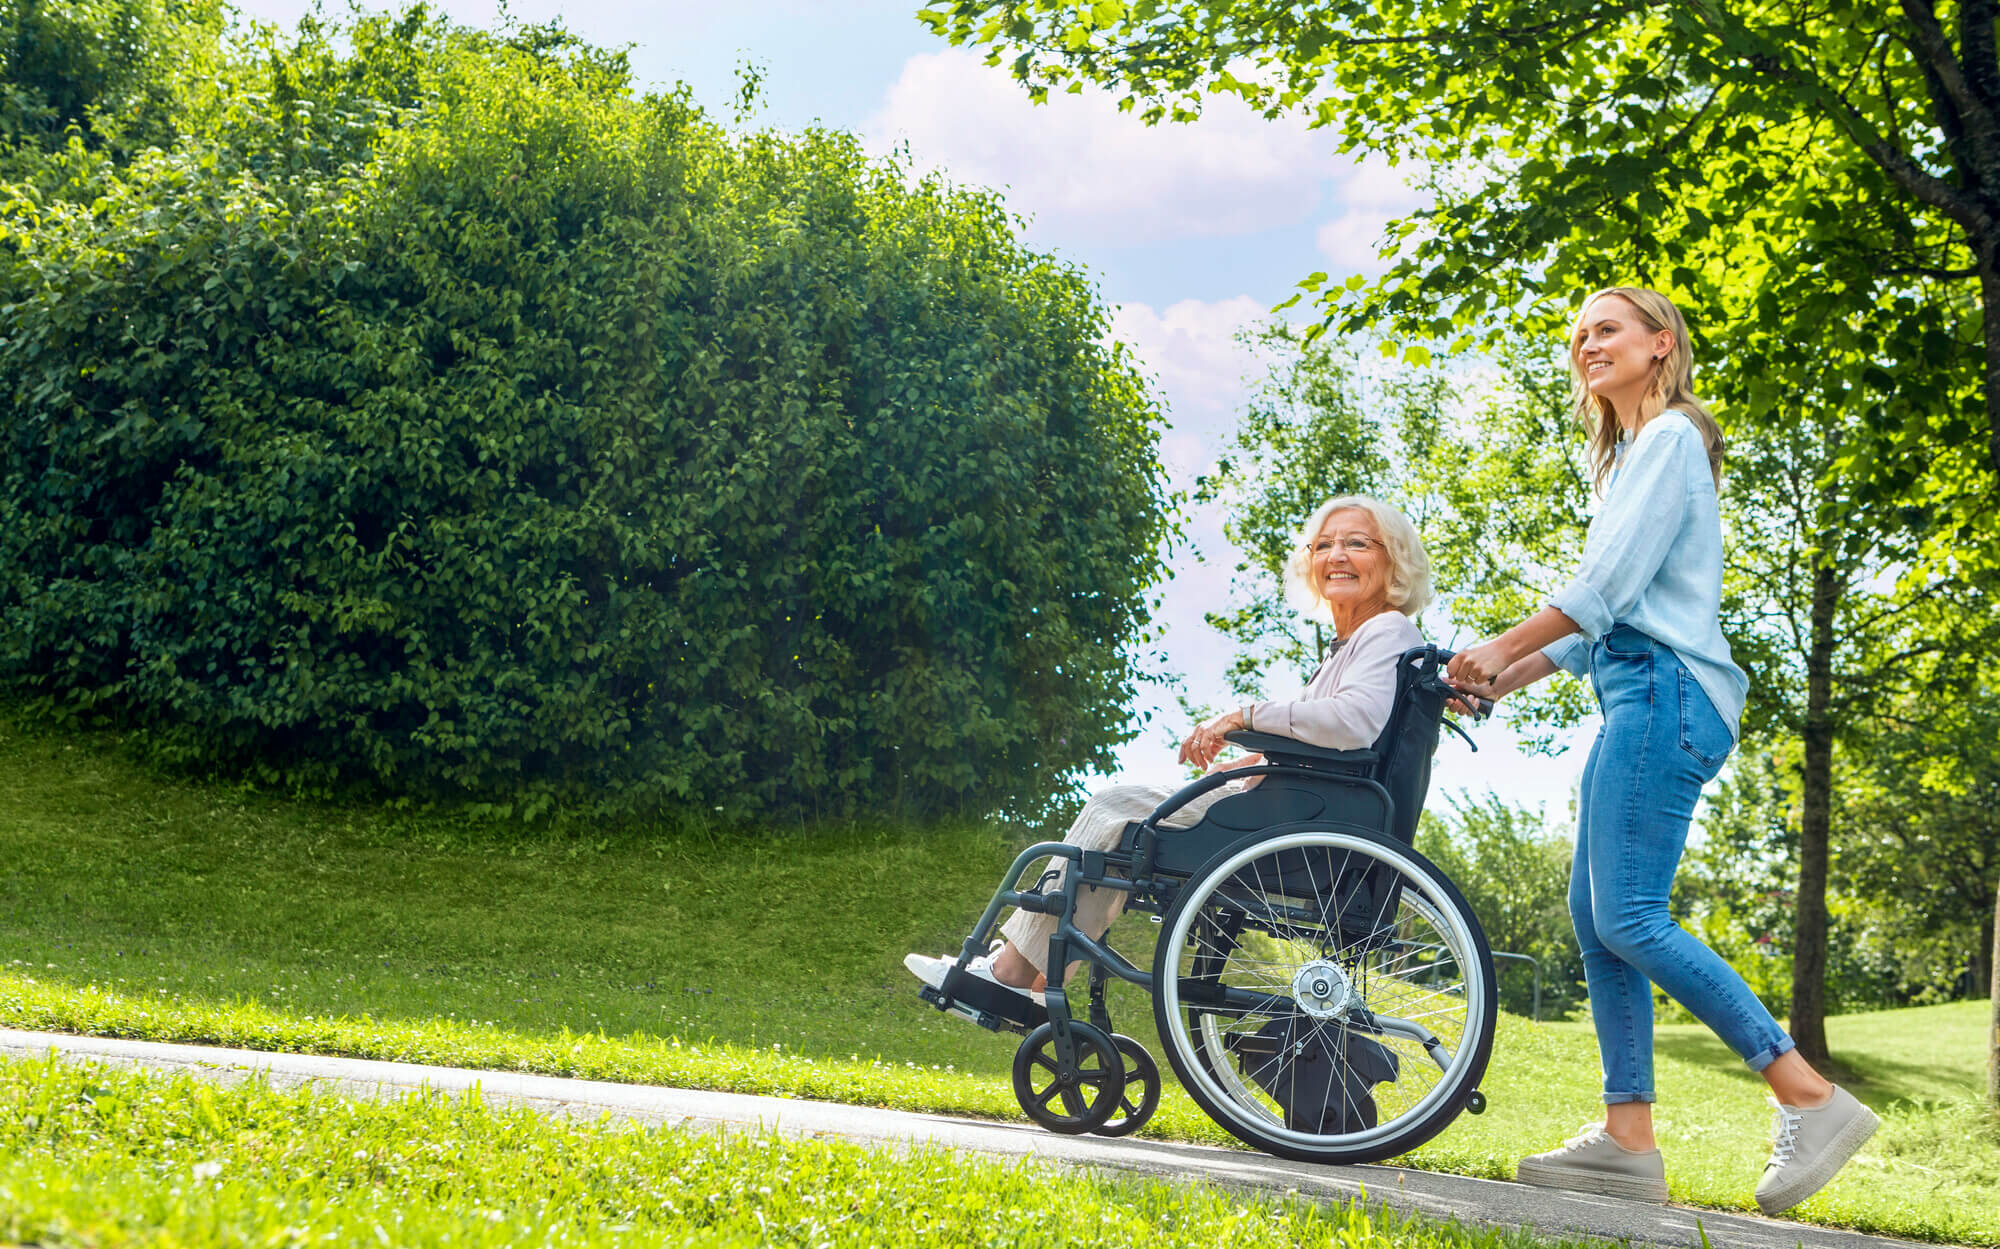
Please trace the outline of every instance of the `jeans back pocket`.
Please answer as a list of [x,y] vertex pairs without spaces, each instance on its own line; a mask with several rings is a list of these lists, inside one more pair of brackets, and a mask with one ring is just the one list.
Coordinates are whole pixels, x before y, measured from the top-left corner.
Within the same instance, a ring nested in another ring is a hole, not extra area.
[[1712,774],[1718,770],[1735,745],[1733,737],[1710,698],[1690,671],[1683,665],[1678,665],[1678,678],[1680,713],[1680,746]]

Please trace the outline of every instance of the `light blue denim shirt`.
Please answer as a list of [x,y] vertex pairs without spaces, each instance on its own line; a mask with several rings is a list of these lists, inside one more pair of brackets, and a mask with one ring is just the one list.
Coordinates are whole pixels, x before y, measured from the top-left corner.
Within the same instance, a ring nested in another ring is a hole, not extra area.
[[1591,642],[1618,624],[1629,625],[1670,648],[1692,673],[1735,738],[1748,690],[1748,678],[1733,661],[1719,622],[1723,553],[1718,500],[1702,437],[1686,414],[1671,408],[1646,424],[1635,438],[1620,443],[1602,507],[1589,526],[1579,573],[1549,603],[1578,624],[1580,630],[1542,649],[1553,663],[1587,679]]

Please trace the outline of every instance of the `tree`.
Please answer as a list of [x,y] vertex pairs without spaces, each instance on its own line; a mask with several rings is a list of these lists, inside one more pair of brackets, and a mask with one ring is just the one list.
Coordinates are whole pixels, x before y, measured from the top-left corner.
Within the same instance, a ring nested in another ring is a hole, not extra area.
[[1733,651],[1753,677],[1743,728],[1747,741],[1798,742],[1798,869],[1789,1014],[1791,1032],[1807,1059],[1824,1060],[1830,873],[1835,847],[1860,835],[1852,826],[1836,831],[1842,787],[1885,776],[1883,757],[1862,746],[1896,721],[1915,697],[1948,697],[1967,688],[1991,608],[1973,586],[1917,559],[1923,533],[1900,510],[1859,515],[1860,484],[1845,475],[1840,451],[1863,434],[1835,379],[1831,387],[1804,386],[1793,396],[1794,420],[1746,430],[1733,443],[1724,496],[1732,539],[1723,615]]
[[1239,601],[1229,608],[1208,613],[1205,619],[1238,646],[1227,677],[1238,696],[1261,696],[1273,672],[1309,672],[1322,658],[1329,639],[1318,623],[1304,624],[1282,598],[1282,577],[1300,526],[1323,501],[1342,494],[1385,492],[1390,474],[1387,429],[1370,412],[1355,358],[1331,344],[1307,346],[1293,327],[1274,321],[1242,336],[1270,365],[1253,391],[1225,452],[1213,470],[1196,483],[1195,501],[1226,503],[1225,534],[1245,555],[1235,568]]
[[[1540,965],[1543,1013],[1560,1017],[1583,998],[1583,967],[1568,915],[1567,884],[1575,844],[1565,825],[1544,811],[1509,803],[1495,794],[1482,799],[1453,798],[1448,813],[1426,812],[1418,846],[1464,892],[1494,950],[1529,955]],[[1506,974],[1509,968],[1502,964],[1501,1006],[1517,1014],[1528,1014],[1534,1005],[1533,980]]]
[[178,139],[119,164],[50,153],[57,188],[6,187],[0,215],[0,677],[64,715],[118,720],[158,757],[296,787],[369,786],[397,794],[480,798],[521,815],[722,812],[726,818],[1043,809],[1123,741],[1154,551],[1169,526],[1156,450],[1158,413],[1082,272],[1024,248],[997,198],[868,158],[851,135],[728,135],[683,95],[636,97],[621,58],[544,28],[470,33],[418,11],[261,43],[232,59],[213,113],[178,118]]
[[[1410,461],[1405,489],[1424,500],[1426,538],[1438,583],[1454,622],[1477,637],[1492,636],[1534,613],[1572,575],[1588,524],[1593,494],[1579,453],[1580,433],[1572,419],[1568,367],[1545,344],[1518,337],[1503,343],[1494,361],[1498,371],[1455,405],[1459,420],[1440,425],[1448,450]],[[1556,727],[1574,724],[1594,708],[1589,690],[1566,673],[1562,673],[1507,698],[1500,712],[1533,748],[1548,749]]]
[[1990,959],[1991,966],[1989,1036],[1987,1099],[1991,1111],[2000,1118],[2000,884],[1997,883],[1992,931],[1994,935]]
[[[1865,755],[1867,766],[1855,768],[1837,798],[1844,829],[1834,869],[1835,884],[1842,894],[1869,902],[1900,918],[1905,931],[1896,941],[1915,955],[1931,945],[1943,975],[1983,988],[1989,981],[1993,891],[2000,882],[2000,827],[1993,814],[2000,803],[2000,718],[1992,708],[1992,682],[1949,679],[1932,684],[1914,683],[1912,692],[1887,708],[1854,741],[1854,752]],[[1985,641],[1976,658],[1992,654],[1992,640]]]
[[16,145],[44,153],[64,146],[72,135],[88,149],[107,150],[121,161],[145,146],[172,142],[177,114],[193,81],[214,68],[223,21],[221,4],[211,0],[0,0],[0,149]]

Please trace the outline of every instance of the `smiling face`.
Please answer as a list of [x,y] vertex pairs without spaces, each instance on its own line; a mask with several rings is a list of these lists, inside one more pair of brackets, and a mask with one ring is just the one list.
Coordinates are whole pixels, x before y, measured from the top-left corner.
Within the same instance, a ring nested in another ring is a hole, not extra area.
[[1629,428],[1637,419],[1639,402],[1652,382],[1657,360],[1674,345],[1671,332],[1648,327],[1637,307],[1622,295],[1608,294],[1591,301],[1578,322],[1571,341],[1572,361],[1589,392],[1618,415],[1621,424]]
[[1331,609],[1343,632],[1367,617],[1388,609],[1389,556],[1371,513],[1353,507],[1330,512],[1311,548],[1312,584]]

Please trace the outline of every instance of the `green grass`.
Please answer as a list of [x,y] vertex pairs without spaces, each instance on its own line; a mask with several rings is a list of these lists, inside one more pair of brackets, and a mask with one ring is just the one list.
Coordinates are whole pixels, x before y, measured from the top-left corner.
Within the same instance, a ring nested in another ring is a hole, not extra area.
[[[459,819],[289,802],[154,776],[124,762],[102,739],[66,737],[0,721],[0,1024],[784,1094],[1007,1118],[1018,1116],[1006,1077],[1014,1042],[923,1008],[899,962],[906,951],[954,946],[1023,837],[980,825],[917,830],[782,830],[735,838],[702,835],[501,836]],[[2000,1147],[1980,1113],[1983,1002],[1829,1021],[1846,1082],[1886,1116],[1875,1145],[1795,1217],[1924,1239],[2000,1245]],[[1598,1066],[1588,1026],[1504,1020],[1486,1087],[1493,1109],[1463,1118],[1410,1160],[1413,1165],[1504,1178],[1521,1152],[1554,1144],[1594,1112]],[[1667,1027],[1659,1035],[1660,1132],[1677,1201],[1748,1210],[1770,1128],[1760,1082],[1700,1029]],[[1148,1134],[1217,1143],[1223,1135],[1172,1088]],[[1155,1043],[1147,998],[1116,985],[1112,1011],[1124,1031]],[[1151,943],[1144,917],[1128,917],[1114,939],[1136,954]]]
[[379,1104],[250,1084],[223,1090],[191,1079],[42,1062],[0,1063],[0,1104],[19,1108],[0,1117],[0,1243],[106,1246],[375,1244],[481,1246],[549,1245],[876,1246],[905,1244],[1047,1246],[1145,1243],[1194,1249],[1336,1245],[1346,1249],[1540,1249],[1584,1244],[1369,1211],[1360,1203],[1326,1205],[1243,1196],[1208,1187],[1108,1179],[1040,1165],[1005,1165],[928,1150],[900,1153],[757,1134],[711,1135],[604,1122],[584,1124],[432,1093]]

